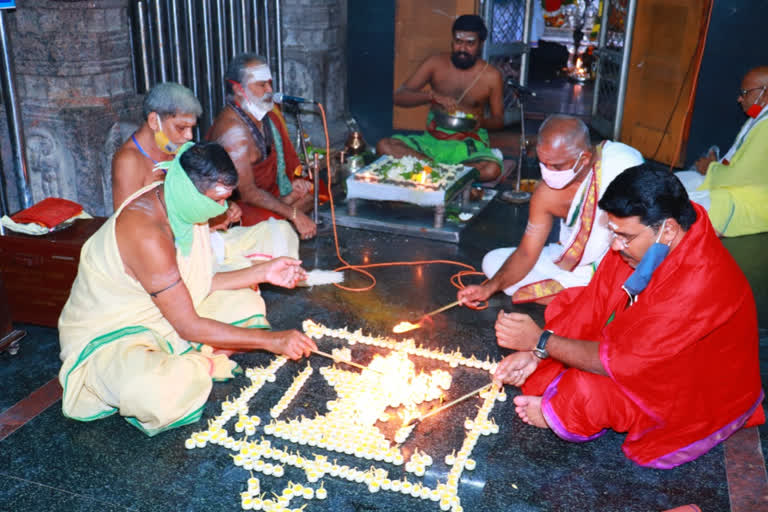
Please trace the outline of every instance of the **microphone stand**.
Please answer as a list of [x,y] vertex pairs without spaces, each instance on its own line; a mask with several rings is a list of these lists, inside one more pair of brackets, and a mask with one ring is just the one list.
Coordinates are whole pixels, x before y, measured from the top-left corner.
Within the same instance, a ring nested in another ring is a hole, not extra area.
[[502,193],[502,199],[511,203],[522,204],[530,201],[531,193],[520,190],[522,167],[526,159],[526,146],[524,98],[526,94],[523,91],[513,88],[520,105],[520,122],[521,128],[520,145],[520,149],[516,172],[516,183],[514,191],[506,191]]
[[[319,176],[320,172],[319,165],[319,157],[317,153],[314,154],[314,172],[311,171],[312,165],[311,165],[305,140],[303,126],[301,119],[301,113],[299,105],[292,105],[297,122],[297,128],[299,132],[299,139],[300,149],[304,157],[304,160],[309,176],[313,181],[313,221],[317,228],[318,235],[324,227],[322,219],[319,216],[319,191],[320,183]],[[326,155],[327,159],[331,155]]]

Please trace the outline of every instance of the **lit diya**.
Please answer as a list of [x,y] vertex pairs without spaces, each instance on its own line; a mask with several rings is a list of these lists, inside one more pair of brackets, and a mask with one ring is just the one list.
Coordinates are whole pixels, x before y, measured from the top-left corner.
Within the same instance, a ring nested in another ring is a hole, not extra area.
[[408,332],[422,327],[424,322],[434,315],[456,306],[461,302],[455,301],[451,303],[426,314],[417,323],[413,323],[406,321],[400,322],[393,328],[393,332],[398,334]]

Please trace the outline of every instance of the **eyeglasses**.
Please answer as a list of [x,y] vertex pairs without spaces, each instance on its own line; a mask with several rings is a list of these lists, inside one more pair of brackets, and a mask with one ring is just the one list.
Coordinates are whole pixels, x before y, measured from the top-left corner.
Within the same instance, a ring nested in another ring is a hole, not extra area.
[[[611,237],[611,245],[614,240],[618,241],[621,246],[621,250],[627,249],[629,246],[642,232],[636,234],[629,237],[624,236],[617,233],[609,229]],[[650,226],[645,226],[646,228],[650,228]]]
[[749,92],[756,90],[764,90],[767,86],[760,86],[762,87],[758,87],[747,89],[738,89],[738,96],[742,97],[746,96]]

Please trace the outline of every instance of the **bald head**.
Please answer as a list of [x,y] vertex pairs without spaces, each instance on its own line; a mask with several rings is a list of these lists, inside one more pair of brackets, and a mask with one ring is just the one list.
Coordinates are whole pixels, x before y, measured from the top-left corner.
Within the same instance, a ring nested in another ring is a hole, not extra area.
[[758,66],[747,72],[742,81],[740,94],[737,100],[741,105],[742,109],[750,116],[750,108],[754,106],[763,107],[768,103],[768,66]]
[[768,85],[768,66],[758,66],[748,71],[744,78],[745,80],[748,78],[756,81],[761,83],[761,85]]
[[541,126],[538,133],[538,145],[546,146],[552,150],[573,156],[581,151],[590,149],[590,140],[588,127],[581,119],[570,116],[558,114],[554,114],[547,117]]

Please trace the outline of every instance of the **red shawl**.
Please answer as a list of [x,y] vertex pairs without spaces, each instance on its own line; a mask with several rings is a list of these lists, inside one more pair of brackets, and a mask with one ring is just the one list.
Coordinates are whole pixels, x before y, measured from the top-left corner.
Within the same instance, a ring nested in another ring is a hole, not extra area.
[[[606,255],[588,287],[568,289],[559,294],[546,310],[546,328],[568,338],[600,341],[600,358],[611,379],[645,414],[644,418],[630,429],[623,446],[626,455],[640,465],[650,465],[658,459],[670,460],[695,450],[698,441],[708,437],[722,441],[730,425],[746,417],[746,426],[761,424],[766,420],[760,401],[762,394],[758,355],[758,334],[755,303],[749,284],[736,263],[717,237],[704,209],[694,203],[698,219],[678,245],[657,269],[650,283],[634,305],[625,310],[628,296],[620,287],[633,271],[614,250]],[[548,385],[563,369],[562,363],[547,359],[522,387],[525,394],[541,395]]]
[[[256,186],[279,198],[280,194],[277,182],[277,152],[274,145],[267,157],[260,162],[252,165],[252,170]],[[302,165],[300,161],[288,134],[283,116],[276,108],[266,114],[272,123],[276,126],[281,137],[285,163],[285,172],[291,181],[295,178],[294,170]],[[282,219],[281,215],[266,209],[250,205],[241,200],[238,204],[242,210],[242,225],[247,226],[254,225],[271,217]]]

